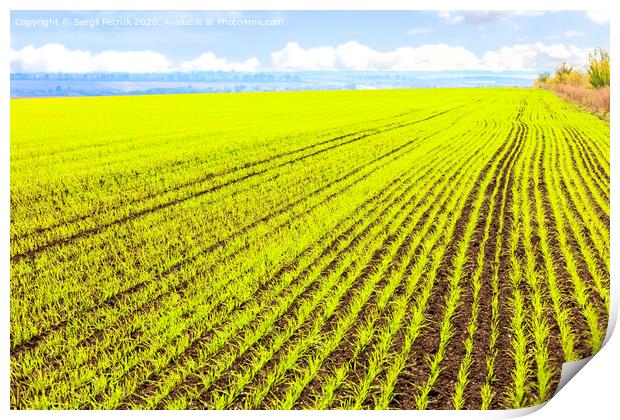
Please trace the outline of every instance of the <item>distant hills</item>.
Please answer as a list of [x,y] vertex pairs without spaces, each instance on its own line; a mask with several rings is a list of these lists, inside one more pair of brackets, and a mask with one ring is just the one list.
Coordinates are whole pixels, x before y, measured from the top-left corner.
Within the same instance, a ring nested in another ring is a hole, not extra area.
[[284,91],[304,90],[373,89],[452,87],[509,86],[530,87],[537,76],[539,72],[494,72],[472,71],[420,72],[384,72],[376,71],[352,72],[330,71],[302,72],[259,72],[251,73],[221,72],[122,73],[11,73],[11,97],[126,95],[176,93]]

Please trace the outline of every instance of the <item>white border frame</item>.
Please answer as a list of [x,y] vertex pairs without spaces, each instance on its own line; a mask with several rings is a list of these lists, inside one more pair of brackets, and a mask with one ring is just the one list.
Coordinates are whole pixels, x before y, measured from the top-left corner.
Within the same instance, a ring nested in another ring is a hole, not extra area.
[[[71,418],[81,418],[86,414],[99,418],[131,416],[135,418],[169,416],[223,418],[275,418],[283,414],[276,412],[174,412],[139,412],[99,411],[95,412],[63,411],[40,412],[32,411],[9,411],[10,402],[9,367],[9,285],[10,265],[9,260],[10,160],[9,156],[10,122],[9,78],[10,68],[8,57],[10,45],[10,10],[314,10],[510,10],[610,10],[610,40],[614,39],[618,11],[611,7],[612,2],[593,0],[583,1],[567,0],[561,1],[529,0],[496,2],[489,0],[468,1],[466,6],[460,1],[450,0],[433,2],[388,0],[359,0],[355,1],[335,0],[253,0],[202,1],[192,0],[178,0],[172,3],[161,0],[136,0],[129,3],[125,0],[94,1],[58,0],[52,5],[44,0],[5,0],[0,7],[0,53],[3,74],[0,80],[1,158],[0,189],[2,219],[0,223],[0,252],[5,257],[0,260],[0,271],[3,284],[0,293],[0,338],[1,342],[0,387],[0,407],[10,415],[27,417],[50,416],[67,416]],[[620,343],[617,338],[609,340],[618,318],[618,299],[617,264],[612,264],[611,271],[612,280],[610,326],[604,347],[580,373],[549,401],[544,409],[535,413],[532,418],[566,417],[571,418],[610,418],[618,415],[618,382],[620,378]],[[532,409],[485,412],[477,411],[424,411],[394,411],[377,413],[372,411],[352,412],[333,411],[329,412],[297,411],[286,414],[298,419],[320,416],[337,418],[386,416],[396,418],[450,418],[455,415],[464,418],[504,418],[522,415],[538,410]],[[620,257],[618,250],[618,189],[618,165],[611,164],[611,261],[618,261]],[[618,111],[615,105],[618,97],[618,83],[612,83],[611,132],[611,162],[620,158],[620,146],[614,125],[618,122]],[[611,42],[612,78],[615,82],[620,75],[616,63],[620,53],[616,43]]]

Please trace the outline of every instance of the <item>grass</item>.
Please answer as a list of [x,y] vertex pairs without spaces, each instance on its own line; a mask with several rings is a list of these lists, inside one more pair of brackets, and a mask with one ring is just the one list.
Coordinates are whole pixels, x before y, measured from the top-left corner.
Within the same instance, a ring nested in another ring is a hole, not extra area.
[[533,405],[550,399],[559,379],[561,362],[594,354],[603,342],[609,310],[609,125],[540,89],[421,89],[413,90],[29,99],[11,100],[11,407],[18,409],[203,409],[277,409],[506,408]]

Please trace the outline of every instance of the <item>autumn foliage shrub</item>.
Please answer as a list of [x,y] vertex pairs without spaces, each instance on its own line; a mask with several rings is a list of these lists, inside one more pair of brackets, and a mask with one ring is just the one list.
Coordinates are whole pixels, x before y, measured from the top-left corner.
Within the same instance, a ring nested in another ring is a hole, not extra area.
[[547,72],[541,73],[534,83],[535,87],[547,89],[555,92],[562,97],[583,106],[602,117],[607,119],[610,109],[610,58],[608,52],[599,48],[589,53],[589,63],[583,71],[568,63],[563,63],[554,71],[553,75]]

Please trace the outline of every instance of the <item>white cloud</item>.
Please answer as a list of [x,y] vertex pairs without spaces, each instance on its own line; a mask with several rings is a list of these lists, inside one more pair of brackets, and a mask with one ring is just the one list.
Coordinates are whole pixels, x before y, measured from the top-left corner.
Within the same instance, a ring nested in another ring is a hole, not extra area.
[[242,72],[255,71],[260,68],[260,63],[257,58],[253,57],[242,62],[230,62],[223,58],[218,58],[211,52],[207,52],[202,54],[194,60],[182,62],[180,68],[183,71],[235,71]]
[[251,58],[242,62],[230,62],[223,58],[219,58],[210,52],[203,53],[195,59],[181,63],[180,68],[175,68],[165,55],[149,51],[119,51],[109,50],[98,53],[94,53],[84,50],[70,50],[60,44],[47,44],[40,47],[28,46],[20,50],[10,50],[10,62],[11,72],[64,72],[68,73],[109,72],[123,72],[136,73],[161,72],[177,70],[186,71],[254,71],[260,69],[260,64],[257,58]]
[[603,25],[609,23],[609,12],[603,11],[597,10],[599,11],[587,11],[586,13],[587,17],[593,21],[595,23],[599,25]]
[[539,16],[544,15],[545,11],[466,11],[460,12],[440,11],[438,15],[440,19],[452,24],[460,23],[461,22],[476,25],[482,25],[504,21],[507,18],[511,16]]
[[477,61],[475,55],[462,47],[454,47],[443,44],[431,45],[425,45],[418,47],[403,47],[387,52],[380,52],[354,41],[350,41],[335,47],[330,46],[305,49],[295,42],[288,43],[284,49],[271,54],[272,62],[275,69],[280,70],[394,70],[398,71],[417,70],[466,69],[476,67]]
[[587,61],[588,53],[588,49],[582,49],[572,45],[557,44],[547,45],[540,42],[532,44],[520,44],[509,47],[503,47],[496,51],[488,51],[483,55],[482,62],[483,68],[494,70],[513,70],[546,69],[553,68],[565,61],[577,65],[584,65]]
[[335,50],[331,47],[323,47],[304,49],[295,42],[291,42],[286,45],[284,49],[271,53],[271,59],[275,68],[279,70],[316,70],[331,69],[336,67],[335,58]]
[[[463,47],[444,44],[428,44],[415,47],[401,47],[387,51],[379,51],[355,41],[350,41],[339,45],[304,48],[295,42],[288,43],[283,49],[271,53],[271,67],[265,67],[254,57],[238,62],[219,57],[211,52],[206,52],[192,60],[182,62],[179,66],[173,66],[166,56],[150,51],[105,51],[98,53],[82,50],[70,50],[59,44],[48,44],[38,48],[29,46],[17,51],[10,50],[11,72],[158,72],[178,70],[185,71],[250,71],[273,70],[284,71],[307,70],[351,70],[420,71],[459,70],[527,70],[550,69],[565,61],[578,65],[586,64],[589,50],[566,44],[523,43],[488,51],[480,56]],[[572,36],[580,36],[575,31]]]
[[364,70],[407,71],[466,70],[535,70],[554,67],[565,60],[580,66],[587,61],[588,50],[560,43],[548,45],[539,42],[531,44],[519,44],[485,52],[480,58],[464,47],[441,44],[431,44],[414,47],[403,47],[387,52],[378,51],[354,41],[350,41],[339,45],[305,49],[295,42],[288,43],[284,48],[271,54],[274,70]]
[[439,14],[439,18],[451,24],[458,23],[464,20],[464,17],[461,15],[456,15],[452,12],[446,11],[440,11]]
[[18,51],[10,49],[10,62],[11,72],[158,72],[170,70],[170,63],[164,55],[149,51],[115,51],[109,50],[96,54],[83,50],[70,50],[60,44],[47,44],[41,47],[28,46]]

